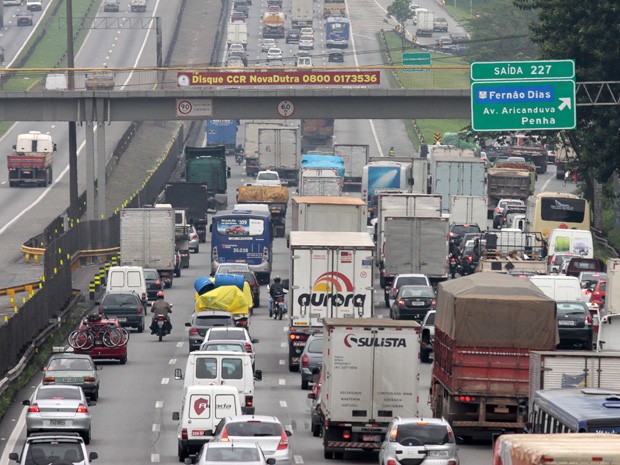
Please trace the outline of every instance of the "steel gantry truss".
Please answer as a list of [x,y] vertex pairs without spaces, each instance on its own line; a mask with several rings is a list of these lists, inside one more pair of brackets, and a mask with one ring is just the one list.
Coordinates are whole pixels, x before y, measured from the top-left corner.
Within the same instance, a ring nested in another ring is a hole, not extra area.
[[575,91],[576,95],[577,106],[610,106],[620,104],[620,81],[608,81],[604,82],[577,82]]

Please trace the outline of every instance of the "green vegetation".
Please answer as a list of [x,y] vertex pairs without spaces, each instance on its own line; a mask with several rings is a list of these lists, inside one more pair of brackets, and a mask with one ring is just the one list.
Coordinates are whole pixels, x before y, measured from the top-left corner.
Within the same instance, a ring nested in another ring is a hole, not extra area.
[[417,120],[418,127],[422,133],[427,144],[434,144],[434,134],[437,133],[442,134],[445,132],[459,132],[470,124],[470,120],[461,119],[449,120],[442,120],[433,119],[429,120]]

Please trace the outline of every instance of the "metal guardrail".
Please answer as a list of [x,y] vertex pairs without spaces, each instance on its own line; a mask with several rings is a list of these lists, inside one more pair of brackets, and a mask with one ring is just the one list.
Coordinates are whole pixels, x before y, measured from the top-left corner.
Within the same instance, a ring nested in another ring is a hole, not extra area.
[[603,248],[604,248],[609,252],[616,258],[620,257],[620,250],[611,244],[610,244],[603,231],[591,227],[592,233],[597,242],[599,242]]

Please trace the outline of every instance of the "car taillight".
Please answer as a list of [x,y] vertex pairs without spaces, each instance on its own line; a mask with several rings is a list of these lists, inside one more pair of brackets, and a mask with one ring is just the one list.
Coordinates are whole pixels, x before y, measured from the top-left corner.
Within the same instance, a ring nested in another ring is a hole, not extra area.
[[40,411],[40,409],[36,403],[34,404],[33,404],[29,407],[28,412],[33,413],[39,413]]
[[465,395],[461,395],[459,396],[455,396],[455,400],[462,402],[475,402],[477,399],[474,397],[469,396]]
[[403,299],[399,299],[397,303],[398,307],[404,307],[405,305],[405,301]]
[[592,325],[592,318],[590,314],[589,313],[586,317],[586,324],[588,325]]
[[498,213],[500,212],[500,208],[498,207],[496,207],[495,212]]
[[143,310],[143,306],[142,305],[138,305],[136,308],[136,314],[138,315],[142,315]]
[[189,331],[189,334],[192,335],[198,335],[199,333],[198,329],[194,327],[191,327]]
[[436,299],[432,299],[431,302],[432,307],[434,308],[436,305]]
[[388,459],[387,464],[388,465],[399,465],[399,463],[394,459]]
[[348,440],[351,438],[351,432],[348,430],[344,430],[342,434],[343,439]]
[[84,377],[84,382],[87,383],[95,383],[96,380],[95,377]]
[[80,403],[77,408],[76,411],[76,413],[88,413],[88,409],[87,408],[84,404]]
[[230,441],[228,436],[227,429],[225,426],[221,434],[220,438],[220,442],[228,442]]
[[53,377],[44,377],[43,381],[44,385],[46,383],[55,383],[55,378]]
[[253,405],[253,396],[251,395],[246,395],[245,398],[245,403],[246,407],[252,407]]
[[301,359],[302,368],[303,367],[308,367],[309,365],[309,358],[307,354],[304,354]]
[[186,428],[182,428],[181,432],[181,436],[182,440],[187,440],[188,438],[188,433]]
[[288,438],[284,429],[283,427],[282,429],[281,438],[277,447],[277,450],[286,450],[288,447]]
[[157,288],[161,288],[161,282],[158,278],[155,282],[155,284]]
[[473,256],[469,255],[467,258],[468,261],[472,262],[473,260]]
[[143,293],[141,299],[144,303],[145,302],[147,301],[147,297],[146,293]]
[[447,465],[458,465],[456,460],[452,459],[448,461]]
[[245,343],[245,349],[247,353],[251,353],[252,351],[252,347],[250,343]]

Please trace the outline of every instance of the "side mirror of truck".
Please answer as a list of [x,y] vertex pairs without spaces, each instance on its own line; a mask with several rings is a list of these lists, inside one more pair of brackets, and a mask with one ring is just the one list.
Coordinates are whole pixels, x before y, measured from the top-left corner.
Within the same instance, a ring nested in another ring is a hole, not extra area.
[[255,370],[254,377],[255,380],[257,381],[261,381],[262,379],[262,370]]
[[57,151],[57,144],[55,143],[53,143],[53,151]]
[[175,381],[176,380],[182,380],[183,378],[183,376],[182,369],[178,368],[176,368],[174,372]]
[[15,452],[10,452],[8,459],[14,461],[19,462],[19,454]]
[[255,344],[260,342],[261,341],[257,338],[253,338],[255,339],[252,339],[252,343]]
[[13,145],[12,148],[14,150],[16,150],[16,145]]
[[89,459],[90,461],[94,461],[94,460],[98,459],[98,453],[96,452],[90,452],[89,455]]

